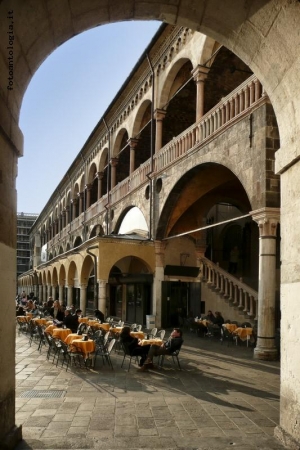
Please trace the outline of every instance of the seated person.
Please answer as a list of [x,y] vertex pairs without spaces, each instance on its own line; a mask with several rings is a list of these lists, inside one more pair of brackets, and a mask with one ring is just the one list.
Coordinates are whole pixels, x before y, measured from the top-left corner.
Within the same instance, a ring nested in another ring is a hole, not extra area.
[[207,314],[204,318],[212,323],[214,323],[215,319],[215,317],[211,310],[210,309],[207,313]]
[[16,316],[25,316],[25,312],[23,306],[19,305],[16,309]]
[[221,328],[224,323],[224,319],[221,313],[222,312],[216,311],[215,313],[215,317],[214,324],[220,327]]
[[105,321],[105,317],[103,313],[98,309],[97,308],[94,312],[95,317],[103,323]]
[[77,332],[78,324],[78,316],[73,316],[71,313],[71,309],[69,308],[68,307],[65,311],[65,316],[63,322],[63,323],[66,327],[67,328],[71,329],[72,333],[76,333]]
[[150,347],[147,358],[143,366],[139,370],[143,371],[147,371],[149,368],[153,368],[153,357],[161,355],[170,355],[175,351],[180,349],[182,345],[183,341],[182,336],[182,330],[179,328],[174,328],[167,341],[162,344],[161,346],[153,345]]
[[130,355],[133,356],[141,356],[140,363],[139,361],[139,366],[142,367],[146,359],[148,352],[150,348],[150,345],[144,346],[140,346],[139,344],[139,340],[136,338],[131,336],[130,334],[131,330],[129,326],[124,326],[120,334],[120,342],[123,343],[128,350]]
[[59,322],[63,322],[65,316],[62,308],[59,301],[57,300],[55,300],[50,310],[50,314],[53,318],[54,319]]

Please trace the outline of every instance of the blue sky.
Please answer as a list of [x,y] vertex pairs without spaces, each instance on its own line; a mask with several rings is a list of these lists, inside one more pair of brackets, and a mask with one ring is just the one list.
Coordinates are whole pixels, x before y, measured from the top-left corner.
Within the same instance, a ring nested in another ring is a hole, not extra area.
[[160,25],[160,22],[122,22],[98,27],[76,36],[61,46],[46,59],[35,74],[24,96],[20,118],[20,126],[24,136],[24,156],[19,159],[17,185],[18,197],[17,212],[39,213],[60,181],[95,126],[136,63]]

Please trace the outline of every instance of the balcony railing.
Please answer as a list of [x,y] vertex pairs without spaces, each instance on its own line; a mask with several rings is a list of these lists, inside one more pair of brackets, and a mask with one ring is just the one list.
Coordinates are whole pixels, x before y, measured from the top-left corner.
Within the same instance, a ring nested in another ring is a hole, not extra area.
[[[219,133],[223,132],[226,128],[232,125],[246,115],[250,114],[251,110],[259,106],[267,97],[258,79],[253,75],[222,100],[211,110],[198,121],[183,132],[166,145],[158,152],[153,157],[153,172],[159,173],[166,169],[177,161],[184,157],[185,154],[205,144]],[[128,177],[116,185],[109,193],[109,202],[110,206],[119,201],[131,192],[149,182],[147,175],[151,173],[151,160],[147,160]],[[88,210],[75,219],[56,236],[49,242],[50,246],[55,244],[61,239],[66,236],[67,232],[73,232],[80,228],[82,223],[90,220],[104,211],[108,201],[107,194],[90,206]]]

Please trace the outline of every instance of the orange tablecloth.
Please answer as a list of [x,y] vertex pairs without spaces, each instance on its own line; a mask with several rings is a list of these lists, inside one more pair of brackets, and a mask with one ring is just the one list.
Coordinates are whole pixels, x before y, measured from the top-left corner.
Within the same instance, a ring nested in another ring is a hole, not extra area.
[[101,323],[100,325],[99,323],[99,328],[105,330],[105,331],[109,331],[109,330],[111,326],[109,323]]
[[118,333],[120,333],[122,331],[123,327],[110,327],[110,329],[109,329],[113,334]]
[[164,342],[162,340],[157,338],[158,339],[152,338],[154,339],[142,339],[139,344],[139,345],[143,346],[150,345],[155,345],[162,346],[160,345]]
[[251,328],[246,328],[238,327],[234,332],[234,334],[238,335],[239,337],[242,341],[249,340],[250,336],[252,335],[253,329]]
[[75,341],[74,339],[70,347],[72,352],[72,348],[73,348],[75,352],[77,348],[80,348],[85,355],[87,355],[87,354],[95,351],[95,342],[92,340],[82,341],[82,339],[76,339]]
[[64,339],[65,343],[69,345],[70,344],[74,341],[72,340],[77,340],[82,338],[81,336],[76,333],[71,333]]
[[52,335],[54,338],[58,338],[64,341],[67,336],[72,333],[71,329],[55,328],[54,327]]
[[78,319],[78,322],[81,323],[88,323],[89,319],[88,317],[82,317]]
[[140,331],[141,332],[135,332],[134,331],[130,332],[130,334],[131,336],[142,340],[143,338],[144,340],[144,335],[145,337],[144,333]]
[[89,319],[88,321],[88,325],[91,326],[95,326],[100,325],[99,321],[97,320],[93,320]]
[[36,318],[32,319],[35,324],[40,325],[46,325],[48,322],[48,320],[44,318]]
[[199,320],[195,320],[195,323],[199,325],[199,326],[203,325],[201,326],[207,327],[208,324],[212,324],[211,323],[209,320],[203,319],[204,320],[197,319]]
[[32,313],[26,312],[26,317],[30,317],[28,318],[32,319],[33,315]]
[[17,316],[18,320],[21,322],[27,323],[28,322],[31,320],[30,317],[26,316]]
[[232,333],[233,332],[237,329],[237,325],[235,324],[230,324],[226,323],[226,324],[221,325]]
[[57,326],[53,324],[52,325],[48,325],[48,327],[44,330],[51,335],[53,334],[53,330],[57,328]]

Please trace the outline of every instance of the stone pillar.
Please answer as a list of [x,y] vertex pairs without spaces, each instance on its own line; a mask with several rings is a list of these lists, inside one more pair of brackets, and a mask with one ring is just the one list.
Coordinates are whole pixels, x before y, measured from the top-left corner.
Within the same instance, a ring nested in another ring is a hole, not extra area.
[[47,286],[47,291],[48,297],[52,296],[53,292],[52,291],[52,287],[49,283]]
[[66,218],[66,226],[69,224],[70,220],[70,206],[66,206],[65,210]]
[[200,66],[198,65],[192,72],[193,77],[196,84],[197,91],[196,96],[196,122],[197,122],[203,117],[204,113],[204,84],[205,80],[207,77],[208,69]]
[[43,291],[43,285],[41,284],[39,284],[38,289],[38,294],[39,302],[42,303],[44,303],[42,302],[46,300],[44,300]]
[[82,310],[82,314],[84,315],[86,314],[86,310],[87,294],[87,285],[85,284],[81,284],[80,287],[80,309]]
[[83,192],[79,192],[77,195],[79,202],[79,217],[82,214],[83,210],[83,197],[84,193]]
[[111,166],[111,189],[115,187],[116,183],[116,169],[118,162],[118,158],[112,158],[110,162]]
[[42,286],[43,298],[43,302],[46,302],[47,300],[47,286],[45,285]]
[[102,172],[97,172],[96,176],[98,183],[97,199],[99,200],[102,196],[102,180],[104,176],[104,173]]
[[164,279],[164,257],[165,253],[166,243],[161,241],[155,241],[155,250],[156,266],[153,283],[153,299],[152,312],[156,317],[156,323],[155,321],[157,327],[161,327],[162,320],[161,315],[161,307],[162,299],[161,301],[162,289],[162,282]]
[[68,289],[67,292],[67,306],[69,306],[70,307],[73,303],[73,285],[68,285],[67,288]]
[[75,220],[76,216],[76,207],[78,200],[78,198],[75,198],[71,200],[72,206],[72,220]]
[[166,111],[164,110],[157,109],[154,113],[154,117],[156,120],[156,127],[155,146],[155,153],[159,151],[162,147],[162,140],[163,124],[163,120],[166,114]]
[[86,209],[88,209],[91,205],[91,194],[92,184],[88,184],[85,186],[86,192]]
[[104,316],[107,317],[107,315],[108,315],[106,302],[107,298],[107,280],[98,280],[98,309],[103,312]]
[[130,149],[130,168],[129,173],[131,174],[135,169],[135,149],[137,145],[138,141],[138,139],[130,138],[128,141]]
[[64,303],[64,287],[63,285],[59,285],[59,300],[61,304]]
[[277,225],[280,220],[280,212],[279,208],[270,208],[266,207],[252,212],[251,211],[252,218],[258,223],[260,236],[259,241],[259,272],[258,309],[257,318],[258,316],[257,344],[254,350],[254,358],[262,360],[274,360],[278,358],[277,349],[275,345],[275,303],[276,281],[276,237]]

